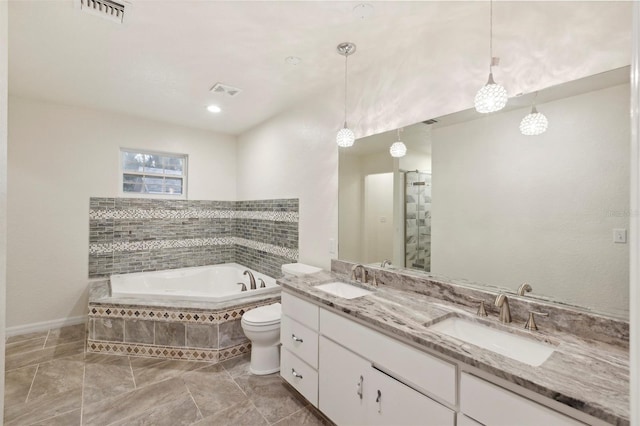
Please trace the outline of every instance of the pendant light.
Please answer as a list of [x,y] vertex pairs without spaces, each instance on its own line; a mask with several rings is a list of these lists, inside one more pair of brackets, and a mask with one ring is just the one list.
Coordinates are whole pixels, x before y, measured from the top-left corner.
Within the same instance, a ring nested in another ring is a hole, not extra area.
[[337,45],[337,53],[345,57],[345,76],[344,81],[345,85],[344,92],[344,127],[337,132],[336,141],[339,147],[351,147],[355,141],[355,136],[352,130],[347,127],[347,79],[348,61],[348,57],[356,52],[356,46],[354,43],[347,42]]
[[535,103],[535,99],[537,96],[537,91],[536,93],[532,107],[531,112],[523,118],[520,124],[520,130],[523,135],[530,136],[534,136],[539,135],[543,133],[547,130],[548,126],[548,120],[544,114],[538,112]]
[[397,141],[391,145],[390,150],[389,150],[392,157],[397,158],[399,158],[405,156],[407,151],[406,145],[402,142],[400,136],[400,132],[404,129],[398,129],[397,132]]
[[474,100],[475,108],[479,113],[489,113],[498,111],[505,107],[508,100],[508,94],[504,87],[499,84],[495,83],[492,72],[492,67],[499,65],[499,58],[493,57],[492,42],[493,10],[493,4],[490,0],[490,61],[488,82],[477,92]]

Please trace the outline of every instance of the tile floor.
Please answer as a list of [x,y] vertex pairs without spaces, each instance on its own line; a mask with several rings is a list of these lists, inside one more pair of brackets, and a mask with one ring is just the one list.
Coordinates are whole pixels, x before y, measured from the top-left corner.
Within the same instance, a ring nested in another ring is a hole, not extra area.
[[248,356],[232,359],[216,365],[199,362],[164,360],[85,353],[85,326],[81,325],[7,338],[6,344],[5,403],[4,425],[172,425],[276,425],[281,426],[324,425],[329,423],[277,375],[255,376],[248,373]]

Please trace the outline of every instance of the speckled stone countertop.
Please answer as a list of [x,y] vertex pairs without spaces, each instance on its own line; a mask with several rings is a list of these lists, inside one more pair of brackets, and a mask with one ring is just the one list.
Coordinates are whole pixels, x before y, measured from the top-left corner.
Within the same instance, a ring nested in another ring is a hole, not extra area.
[[[501,324],[493,313],[488,318],[476,317],[474,309],[426,296],[385,286],[375,287],[359,284],[375,293],[350,300],[336,297],[314,287],[332,281],[347,281],[342,275],[324,271],[299,278],[284,278],[277,281],[286,290],[359,319],[371,327],[412,342],[416,345],[447,356],[571,407],[611,424],[628,425],[630,421],[629,396],[629,355],[625,347],[583,338],[556,330],[526,331],[521,323]],[[541,340],[556,346],[554,353],[539,367],[530,366],[495,353],[430,330],[428,326],[452,316],[458,316],[484,324]]]

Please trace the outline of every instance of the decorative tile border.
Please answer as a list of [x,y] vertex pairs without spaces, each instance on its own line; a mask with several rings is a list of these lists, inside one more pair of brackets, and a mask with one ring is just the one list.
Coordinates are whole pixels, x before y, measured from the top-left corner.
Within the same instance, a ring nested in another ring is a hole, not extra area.
[[260,211],[211,210],[206,210],[184,209],[180,210],[152,209],[90,209],[89,214],[89,220],[102,220],[111,219],[122,220],[145,219],[227,219],[239,218],[242,219],[263,220],[285,222],[298,222],[300,215],[296,212]]
[[234,237],[235,244],[244,247],[250,248],[271,254],[284,257],[290,259],[297,261],[299,254],[299,250],[295,249],[272,245],[273,244],[264,243],[245,239],[237,237]]
[[238,356],[245,354],[250,352],[251,346],[250,342],[218,350],[214,349],[186,348],[170,347],[142,344],[120,343],[108,342],[92,340],[87,340],[87,352],[120,355],[182,360],[201,361],[215,363]]
[[226,310],[206,312],[201,311],[177,310],[149,307],[133,306],[113,304],[114,305],[99,305],[89,304],[89,318],[113,318],[136,319],[146,319],[160,321],[199,324],[217,324],[235,320],[240,318],[247,311],[258,307],[276,303],[276,298],[270,298],[265,300],[251,304],[235,306]]

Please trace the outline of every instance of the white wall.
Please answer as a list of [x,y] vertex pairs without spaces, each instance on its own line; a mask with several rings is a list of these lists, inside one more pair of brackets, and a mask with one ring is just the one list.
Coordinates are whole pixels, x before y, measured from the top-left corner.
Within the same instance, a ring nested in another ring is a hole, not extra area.
[[90,197],[114,197],[118,195],[119,147],[140,148],[189,154],[188,199],[236,200],[235,178],[236,172],[235,137],[186,128],[108,112],[67,106],[11,96],[9,100],[9,164],[8,233],[7,326],[12,327],[84,315],[87,307],[88,257],[88,214]]
[[553,295],[554,299],[588,306],[611,313],[628,314],[629,248],[628,244],[613,244],[613,228],[629,228],[629,84],[539,105],[538,109],[549,118],[549,130],[541,136],[531,137],[520,135],[518,125],[529,108],[516,110],[433,130],[432,273],[515,289],[523,282],[529,282],[538,295]]
[[[0,371],[4,371],[5,359],[5,326],[6,322],[5,318],[6,302],[6,257],[7,253],[6,246],[7,178],[7,136],[8,74],[8,60],[6,47],[8,44],[8,2],[2,1],[0,5],[0,47]],[[0,377],[0,413],[4,412],[4,373]]]
[[361,166],[361,160],[359,156],[341,154],[339,161],[339,248],[340,258],[344,260],[360,261],[362,257],[363,243],[362,245],[363,225],[362,216],[364,183]]
[[387,173],[371,174],[364,176],[364,189],[365,195],[363,220],[364,218],[364,256],[361,260],[367,263],[380,263],[385,260],[391,260],[393,256],[394,219],[393,215],[394,211],[393,199],[394,179],[394,174],[391,172]]

